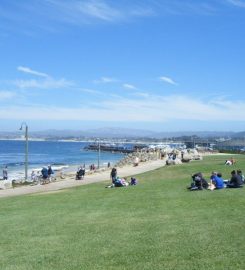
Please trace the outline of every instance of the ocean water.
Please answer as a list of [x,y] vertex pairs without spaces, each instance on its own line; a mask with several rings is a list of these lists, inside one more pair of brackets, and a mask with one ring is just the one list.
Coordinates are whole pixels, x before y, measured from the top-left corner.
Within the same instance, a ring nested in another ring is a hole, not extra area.
[[[28,178],[30,175],[32,170],[40,170],[44,166],[51,164],[53,169],[56,170],[60,169],[67,170],[75,169],[79,166],[85,164],[87,170],[92,163],[97,167],[98,163],[98,152],[94,151],[87,151],[82,149],[89,144],[85,142],[73,142],[51,141],[29,141],[28,146]],[[25,141],[0,140],[0,178],[2,178],[2,171],[4,166],[8,165],[8,171],[9,179],[17,179],[24,178],[25,170]],[[102,152],[100,154],[100,167],[106,166],[109,161],[112,165],[124,157],[125,154],[118,153]]]

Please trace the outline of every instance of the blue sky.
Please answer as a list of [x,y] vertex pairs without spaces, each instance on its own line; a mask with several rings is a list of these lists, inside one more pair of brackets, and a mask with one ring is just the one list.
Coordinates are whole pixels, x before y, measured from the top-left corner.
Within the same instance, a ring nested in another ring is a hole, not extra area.
[[23,121],[27,122],[31,130],[56,129],[82,129],[102,127],[123,127],[161,131],[197,131],[204,130],[231,131],[241,131],[245,129],[245,0],[83,0],[0,0],[0,131],[17,130]]

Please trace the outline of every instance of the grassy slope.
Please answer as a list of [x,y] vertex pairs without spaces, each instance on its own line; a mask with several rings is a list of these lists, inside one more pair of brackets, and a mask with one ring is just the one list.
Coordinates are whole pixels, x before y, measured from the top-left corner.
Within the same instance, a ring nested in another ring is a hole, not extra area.
[[236,190],[204,191],[188,192],[185,187],[190,184],[190,175],[201,170],[208,179],[212,170],[222,171],[224,178],[229,178],[231,169],[241,168],[245,170],[245,156],[239,156],[237,165],[230,167],[223,165],[226,156],[211,156],[201,162],[197,161],[188,164],[166,167],[138,176],[139,185],[134,187],[111,189],[104,189],[105,183],[99,183],[66,190],[55,194],[33,195],[10,198],[0,200],[0,270],[59,269],[184,269],[189,270],[200,269],[232,269],[236,270],[245,269],[244,252],[245,242],[244,223],[245,225],[244,210],[245,200],[244,196],[245,188]]

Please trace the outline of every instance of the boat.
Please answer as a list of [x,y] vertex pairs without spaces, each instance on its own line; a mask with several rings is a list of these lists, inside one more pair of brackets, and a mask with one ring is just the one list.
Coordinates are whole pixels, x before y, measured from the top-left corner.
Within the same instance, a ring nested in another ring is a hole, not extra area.
[[91,143],[84,147],[83,149],[89,151],[100,151],[115,152],[126,153],[130,153],[134,152],[134,149],[130,147],[126,146],[122,144],[110,143],[99,143],[101,144],[95,143]]

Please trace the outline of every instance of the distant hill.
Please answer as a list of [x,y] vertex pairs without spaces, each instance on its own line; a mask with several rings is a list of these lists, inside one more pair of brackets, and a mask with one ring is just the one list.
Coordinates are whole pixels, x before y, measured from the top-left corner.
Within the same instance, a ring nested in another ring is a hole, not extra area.
[[[81,130],[70,130],[66,129],[62,130],[57,130],[53,129],[41,131],[29,131],[29,136],[35,138],[63,139],[80,138],[153,138],[159,139],[164,138],[173,138],[185,136],[197,136],[202,138],[219,137],[241,138],[245,138],[245,132],[234,132],[226,131],[228,132],[208,131],[188,131],[166,132],[156,132],[148,130],[135,129],[131,129],[118,127],[104,127],[104,128]],[[0,138],[14,138],[18,137],[23,136],[23,132],[0,132]]]
[[238,132],[232,135],[234,136],[231,137],[236,138],[245,138],[245,131],[241,132]]

